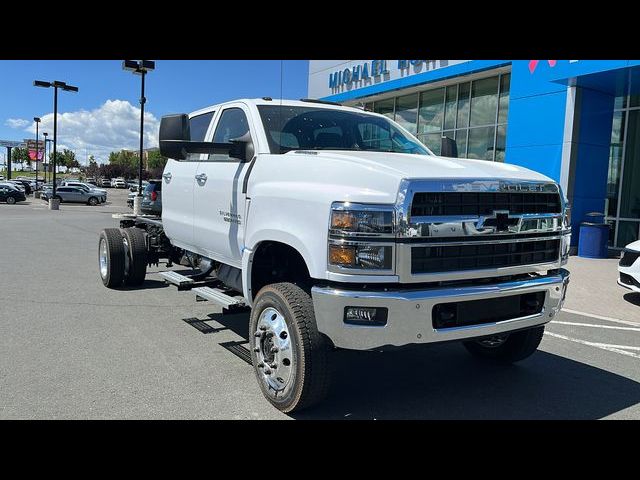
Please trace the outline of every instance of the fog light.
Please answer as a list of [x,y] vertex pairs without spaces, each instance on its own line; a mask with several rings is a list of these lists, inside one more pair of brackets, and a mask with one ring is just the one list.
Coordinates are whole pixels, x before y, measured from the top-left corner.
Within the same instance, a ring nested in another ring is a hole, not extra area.
[[385,307],[378,308],[370,307],[353,307],[349,306],[345,307],[344,316],[344,323],[356,325],[383,326],[387,324],[388,309]]

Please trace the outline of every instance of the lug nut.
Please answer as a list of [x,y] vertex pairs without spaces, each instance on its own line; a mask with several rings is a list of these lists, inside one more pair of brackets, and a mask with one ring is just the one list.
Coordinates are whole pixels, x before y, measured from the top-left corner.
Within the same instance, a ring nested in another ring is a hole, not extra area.
[[273,372],[269,369],[267,369],[263,372],[267,375],[269,375]]
[[265,325],[261,325],[260,327],[259,325],[259,329],[263,331],[266,330],[266,326]]
[[270,366],[271,368],[276,369],[277,367],[277,363],[273,362],[275,363],[271,363]]
[[257,366],[259,367],[257,368],[263,368],[265,366],[264,362],[260,362]]
[[271,346],[270,352],[273,353],[277,353],[279,350],[279,348],[275,346],[273,346],[272,348]]
[[254,334],[255,337],[261,337],[262,335],[262,333],[258,331],[257,330]]

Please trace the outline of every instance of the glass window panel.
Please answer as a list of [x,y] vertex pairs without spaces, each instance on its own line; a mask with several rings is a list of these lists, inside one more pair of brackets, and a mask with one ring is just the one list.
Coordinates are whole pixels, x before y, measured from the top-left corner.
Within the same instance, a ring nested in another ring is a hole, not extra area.
[[502,125],[497,127],[496,141],[496,148],[495,161],[504,162],[505,157],[506,137],[506,125]]
[[498,86],[498,76],[489,78],[473,81],[472,86],[471,111],[470,116],[470,125],[475,126],[495,124],[496,117]]
[[444,124],[444,129],[451,129],[455,128],[456,115],[457,97],[457,85],[447,86],[446,91],[445,113]]
[[442,136],[440,132],[436,133],[433,133],[420,135],[419,139],[436,155],[440,155],[441,151],[441,136]]
[[422,92],[420,100],[419,119],[419,132],[422,133],[438,131],[442,130],[444,107],[444,98],[445,88],[439,88],[438,89]]
[[[441,137],[444,136],[448,137],[453,140],[455,141],[455,136],[456,132],[453,130],[448,130],[450,131],[445,131],[441,133]],[[458,151],[456,156],[455,154],[455,157],[460,158],[461,156],[459,152]],[[456,150],[457,148],[457,141],[456,143]]]
[[382,114],[389,118],[393,119],[394,115],[394,104],[395,98],[378,101],[374,102],[374,112]]
[[469,117],[469,105],[470,83],[466,82],[459,85],[458,98],[457,121],[457,128],[463,128],[468,127]]
[[640,226],[640,222],[618,221],[618,238],[617,247],[623,248],[630,243],[638,240],[638,230]]
[[401,125],[413,134],[416,134],[417,130],[418,93],[404,96],[396,98],[396,110],[395,121]]
[[[627,143],[625,151],[624,168],[622,183],[620,216],[628,218],[640,218],[640,115],[640,110],[629,111],[627,130]],[[618,227],[622,232],[622,226]]]
[[608,216],[615,217],[617,214],[618,198],[620,174],[620,170],[622,158],[624,135],[624,125],[625,113],[621,111],[614,112],[613,118],[608,171],[607,192],[605,210]]
[[372,103],[374,102],[368,102],[370,103],[365,103],[364,108],[367,111],[373,111],[374,104]]
[[640,70],[636,69],[631,71],[630,85],[629,106],[634,107],[640,106]]
[[498,118],[498,124],[506,123],[507,121],[510,91],[510,74],[502,74],[500,82],[500,92]]
[[494,127],[487,127],[473,128],[469,130],[468,143],[468,151],[467,158],[490,160],[493,160],[494,140]]
[[467,136],[468,130],[464,129],[462,130],[457,130],[455,138],[457,146],[458,154],[458,158],[467,158]]

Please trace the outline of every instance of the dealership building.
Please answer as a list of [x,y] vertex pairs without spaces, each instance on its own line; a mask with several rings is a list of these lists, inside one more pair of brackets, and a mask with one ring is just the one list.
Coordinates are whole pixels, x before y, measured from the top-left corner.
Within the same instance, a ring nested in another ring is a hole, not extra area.
[[572,206],[573,245],[579,241],[579,226],[589,212],[603,212],[610,227],[610,247],[620,248],[639,238],[640,224],[640,60],[317,60],[309,63],[308,97],[361,106],[392,118],[414,134],[436,154],[440,153],[443,136],[454,139],[458,157],[496,161],[520,165],[545,174],[560,183]]

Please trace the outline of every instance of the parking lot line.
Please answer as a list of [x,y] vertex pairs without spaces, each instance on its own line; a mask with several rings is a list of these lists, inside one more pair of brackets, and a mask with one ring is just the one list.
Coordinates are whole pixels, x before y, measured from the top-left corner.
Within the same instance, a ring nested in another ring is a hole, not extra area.
[[590,327],[608,329],[622,330],[631,331],[636,331],[640,332],[640,328],[629,327],[625,327],[606,325],[601,325],[585,323],[573,322],[553,321],[549,323],[556,324],[564,325],[579,326]]
[[584,316],[597,319],[602,320],[628,325],[634,326],[638,326],[639,324],[638,322],[634,322],[622,320],[610,317],[593,314],[574,310],[565,308],[563,308],[561,312],[565,312],[577,315]]
[[627,350],[640,350],[640,347],[626,346],[606,344],[602,343],[591,342],[562,335],[546,331],[545,330],[544,334],[553,337],[577,343],[605,350],[640,359],[640,354]]

